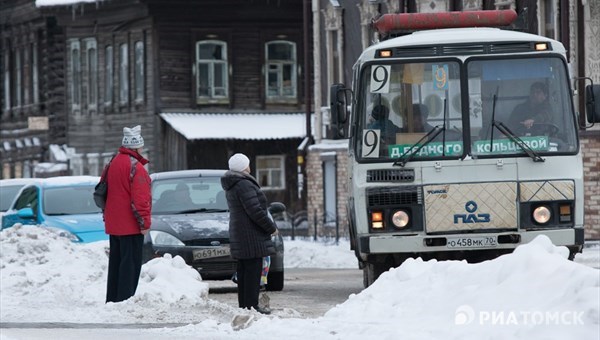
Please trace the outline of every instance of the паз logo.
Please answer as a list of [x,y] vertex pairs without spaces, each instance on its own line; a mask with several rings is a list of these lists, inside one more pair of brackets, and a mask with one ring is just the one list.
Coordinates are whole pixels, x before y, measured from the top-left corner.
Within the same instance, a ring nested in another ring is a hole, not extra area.
[[468,201],[465,205],[465,209],[469,214],[454,214],[454,224],[463,223],[489,223],[491,219],[490,218],[490,214],[485,213],[481,214],[475,214],[475,212],[478,208],[476,202],[472,201]]

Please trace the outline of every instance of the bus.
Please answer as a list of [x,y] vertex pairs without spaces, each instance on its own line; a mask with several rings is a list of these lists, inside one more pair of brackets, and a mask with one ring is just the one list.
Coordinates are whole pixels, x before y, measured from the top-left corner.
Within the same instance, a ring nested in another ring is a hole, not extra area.
[[[421,30],[380,42],[365,49],[353,66],[352,87],[334,83],[330,89],[331,114],[336,126],[336,138],[349,138],[348,183],[349,197],[348,210],[351,245],[363,270],[365,288],[373,283],[380,274],[410,258],[463,260],[478,262],[511,252],[519,245],[530,241],[539,235],[546,235],[555,245],[568,247],[571,258],[582,249],[584,242],[584,204],[583,165],[578,132],[585,118],[574,110],[574,92],[565,49],[560,42],[542,36],[492,27],[455,27]],[[600,113],[591,95],[600,96],[599,86],[591,84],[586,87],[589,98],[587,117],[590,122],[600,121]],[[399,23],[404,14],[393,14]]]

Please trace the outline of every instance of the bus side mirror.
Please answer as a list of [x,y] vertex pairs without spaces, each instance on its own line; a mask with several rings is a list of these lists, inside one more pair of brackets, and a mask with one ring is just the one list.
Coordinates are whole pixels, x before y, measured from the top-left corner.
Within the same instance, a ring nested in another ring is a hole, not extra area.
[[587,85],[585,90],[586,106],[586,111],[587,121],[590,123],[600,123],[600,85]]
[[334,139],[345,138],[345,132],[344,127],[348,117],[347,106],[347,99],[346,95],[348,91],[343,84],[333,84],[330,89],[330,111],[332,124],[332,128],[334,133]]

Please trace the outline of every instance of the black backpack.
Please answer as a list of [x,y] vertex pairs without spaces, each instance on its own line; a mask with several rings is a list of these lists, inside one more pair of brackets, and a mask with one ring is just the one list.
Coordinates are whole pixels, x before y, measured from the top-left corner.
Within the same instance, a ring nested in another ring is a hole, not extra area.
[[[105,209],[107,197],[108,190],[107,173],[108,175],[109,166],[114,158],[106,165],[99,183],[95,187],[94,193],[93,194],[93,198],[96,205],[103,210]],[[130,178],[130,182],[132,181],[136,171],[135,168],[138,160],[130,156],[131,159],[133,160],[131,164]]]

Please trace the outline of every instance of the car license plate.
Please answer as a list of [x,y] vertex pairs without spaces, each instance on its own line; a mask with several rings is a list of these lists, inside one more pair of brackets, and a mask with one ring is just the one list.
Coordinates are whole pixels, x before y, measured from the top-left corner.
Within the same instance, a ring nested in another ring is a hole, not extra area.
[[193,253],[193,259],[195,260],[199,260],[209,258],[228,256],[230,255],[230,248],[228,247],[218,247],[214,248],[209,248],[194,250]]
[[474,248],[493,247],[497,246],[497,242],[496,237],[492,236],[487,237],[459,237],[447,238],[447,248]]

